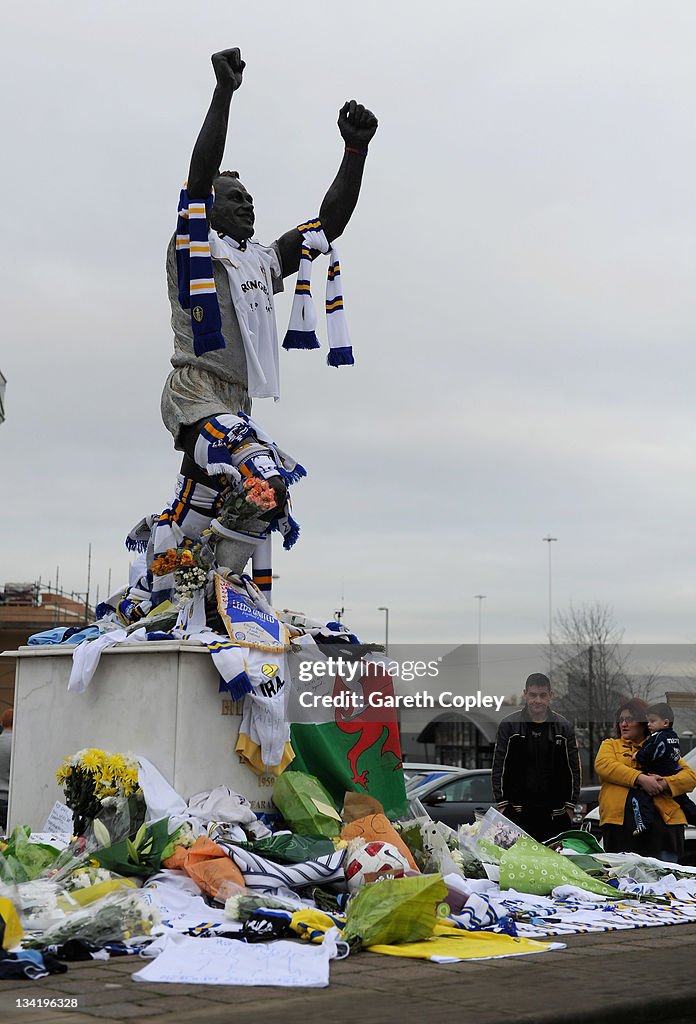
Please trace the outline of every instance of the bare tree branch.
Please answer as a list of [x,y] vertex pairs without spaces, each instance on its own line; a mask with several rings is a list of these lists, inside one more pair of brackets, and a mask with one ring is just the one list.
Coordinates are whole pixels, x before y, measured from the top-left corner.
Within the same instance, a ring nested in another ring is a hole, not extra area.
[[613,731],[617,710],[624,698],[636,696],[649,700],[658,678],[657,671],[636,677],[627,671],[628,651],[622,646],[623,630],[616,625],[611,607],[597,602],[591,605],[573,606],[556,614],[553,683],[556,692],[555,707],[575,724],[580,744],[587,750],[587,761],[590,772],[599,742]]

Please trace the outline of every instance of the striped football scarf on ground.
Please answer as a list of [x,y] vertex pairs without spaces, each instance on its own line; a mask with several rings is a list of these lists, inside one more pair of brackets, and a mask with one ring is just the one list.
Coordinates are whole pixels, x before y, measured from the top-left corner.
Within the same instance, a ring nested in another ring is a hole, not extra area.
[[225,848],[242,873],[247,888],[251,890],[262,890],[275,889],[284,886],[295,889],[310,885],[321,885],[344,880],[343,862],[345,857],[345,849],[298,864],[279,864],[218,838],[216,842]]
[[195,356],[227,347],[221,328],[221,320],[214,279],[209,241],[207,216],[214,202],[214,192],[204,201],[191,200],[185,187],[180,194],[175,245],[178,283],[178,296],[181,307],[190,311]]
[[297,226],[303,237],[300,261],[289,325],[283,344],[284,349],[314,349],[320,347],[316,333],[317,317],[311,293],[311,266],[317,253],[328,253],[329,257],[325,306],[327,318],[327,328],[329,348],[327,363],[332,366],[353,365],[354,359],[344,309],[339,258],[336,249],[328,240],[323,230],[319,218]]

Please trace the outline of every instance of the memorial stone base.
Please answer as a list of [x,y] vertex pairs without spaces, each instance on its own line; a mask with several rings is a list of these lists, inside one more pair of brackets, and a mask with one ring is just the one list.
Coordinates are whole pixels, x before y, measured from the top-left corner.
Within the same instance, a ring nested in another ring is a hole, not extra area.
[[8,828],[28,823],[34,832],[41,830],[55,802],[64,798],[54,774],[65,757],[83,748],[94,747],[113,752],[131,753],[148,758],[183,798],[222,784],[247,797],[256,812],[272,810],[273,775],[257,776],[235,753],[242,705],[219,693],[219,677],[208,651],[193,642],[160,641],[120,645],[104,651],[94,677],[82,696],[67,692],[73,646],[27,647],[1,655],[17,659]]

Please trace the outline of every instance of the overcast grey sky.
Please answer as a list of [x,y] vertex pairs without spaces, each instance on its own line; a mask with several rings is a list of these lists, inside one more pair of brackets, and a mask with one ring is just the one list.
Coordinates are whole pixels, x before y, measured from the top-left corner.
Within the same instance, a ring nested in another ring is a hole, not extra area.
[[[258,237],[265,242],[314,214],[342,156],[335,115],[345,99],[356,97],[376,112],[381,126],[369,152],[361,203],[340,245],[347,310],[357,364],[354,369],[329,370],[321,353],[281,353],[282,402],[256,402],[254,415],[312,474],[293,493],[303,536],[292,553],[275,552],[276,603],[325,616],[345,601],[347,621],[367,639],[381,638],[386,604],[394,640],[475,641],[478,593],[484,593],[484,640],[540,643],[547,625],[547,534],[553,534],[554,604],[606,602],[631,642],[694,640],[694,430],[696,215],[696,6],[688,2],[525,2],[353,3],[340,8],[321,3],[151,2],[36,2],[6,10],[3,79],[4,195],[2,263],[4,323],[0,368],[7,378],[6,423],[0,427],[2,510],[0,581],[53,578],[59,563],[64,586],[84,590],[88,542],[93,545],[93,586],[127,577],[123,537],[134,521],[168,503],[179,461],[159,417],[159,397],[172,348],[163,259],[192,145],[212,94],[211,52],[238,44],[248,64],[243,87],[234,99],[225,164],[238,169],[256,200]],[[281,337],[289,311],[289,293],[277,304]]]

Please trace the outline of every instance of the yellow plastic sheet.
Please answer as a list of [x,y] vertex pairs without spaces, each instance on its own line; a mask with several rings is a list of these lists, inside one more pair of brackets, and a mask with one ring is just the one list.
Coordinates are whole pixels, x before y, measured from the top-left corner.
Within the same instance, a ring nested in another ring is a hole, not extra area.
[[463,960],[502,957],[544,952],[554,947],[554,943],[547,943],[490,932],[473,932],[451,927],[438,922],[431,938],[417,942],[394,945],[376,945],[368,947],[368,951],[394,956],[430,960],[435,956]]
[[0,930],[4,922],[4,928],[2,936],[2,948],[9,950],[13,949],[19,945],[23,937],[23,930],[14,906],[10,900],[0,896]]
[[70,892],[70,897],[81,906],[86,906],[108,894],[115,891],[126,888],[138,888],[131,879],[125,878],[112,879],[87,887],[80,889],[75,889]]

